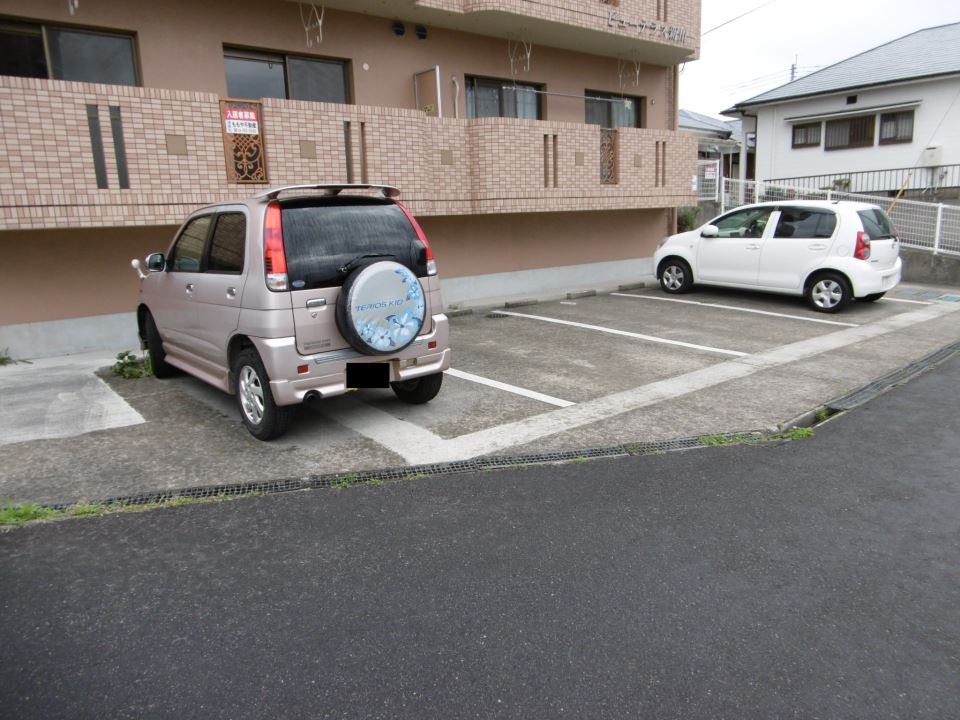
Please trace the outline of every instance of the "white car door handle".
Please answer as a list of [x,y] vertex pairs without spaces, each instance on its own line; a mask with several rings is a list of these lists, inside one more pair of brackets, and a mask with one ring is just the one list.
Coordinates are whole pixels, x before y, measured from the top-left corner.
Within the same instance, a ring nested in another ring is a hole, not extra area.
[[826,249],[827,245],[820,243],[815,243],[808,246],[808,249],[812,250],[819,251]]
[[236,289],[233,287],[228,287],[226,290],[226,294],[228,298],[235,298],[236,296]]
[[193,293],[194,289],[194,284],[192,283],[188,283],[185,288],[187,293]]
[[761,245],[757,244],[751,244],[746,246],[745,245],[745,249],[750,250],[759,250]]

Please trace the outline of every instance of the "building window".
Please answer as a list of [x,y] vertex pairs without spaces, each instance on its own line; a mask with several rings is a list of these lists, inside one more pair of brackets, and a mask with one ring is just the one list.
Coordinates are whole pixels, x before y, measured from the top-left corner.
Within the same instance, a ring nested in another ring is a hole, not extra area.
[[826,131],[825,150],[833,150],[874,146],[875,115],[869,115],[826,121]]
[[636,127],[643,127],[645,121],[643,110],[645,98],[631,96],[617,95],[589,90],[585,90],[585,122],[607,128]]
[[274,98],[323,102],[348,103],[348,65],[346,61],[271,54],[230,49],[225,49],[224,56],[228,93],[230,97],[248,99]]
[[881,114],[880,122],[879,145],[912,142],[913,132],[914,110]]
[[821,140],[821,122],[793,126],[792,143],[792,148],[819,147]]
[[544,86],[526,83],[516,83],[506,80],[466,76],[467,116],[471,118],[494,117],[507,117],[538,120],[542,119],[540,95]]
[[133,86],[138,84],[134,54],[133,37],[129,35],[26,23],[0,22],[0,74],[7,75]]

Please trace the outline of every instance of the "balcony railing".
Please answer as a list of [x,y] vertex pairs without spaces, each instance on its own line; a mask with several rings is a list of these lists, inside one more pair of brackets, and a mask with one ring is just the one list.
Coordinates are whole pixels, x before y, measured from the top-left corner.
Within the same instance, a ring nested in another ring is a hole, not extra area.
[[647,129],[618,129],[614,149],[604,162],[610,172],[601,177],[601,127],[583,124],[494,118],[467,120],[428,117],[415,110],[274,100],[263,101],[261,124],[267,182],[242,184],[230,182],[224,146],[224,117],[218,97],[211,94],[0,77],[0,102],[5,109],[0,119],[0,229],[175,224],[195,208],[212,202],[248,196],[268,186],[302,183],[364,181],[397,185],[410,208],[420,215],[436,215],[660,208],[694,204],[690,181],[696,171],[696,140],[687,134]]
[[772,178],[765,182],[809,190],[831,190],[857,193],[898,192],[902,189],[910,192],[911,196],[923,195],[933,200],[941,190],[960,188],[960,165],[946,165],[937,167],[901,168],[793,177]]
[[476,32],[480,15],[485,34],[542,45],[660,64],[668,64],[696,59],[700,40],[700,0],[668,1],[663,0],[540,0],[378,0],[325,0],[325,6],[353,12],[366,8],[375,13],[467,32]]

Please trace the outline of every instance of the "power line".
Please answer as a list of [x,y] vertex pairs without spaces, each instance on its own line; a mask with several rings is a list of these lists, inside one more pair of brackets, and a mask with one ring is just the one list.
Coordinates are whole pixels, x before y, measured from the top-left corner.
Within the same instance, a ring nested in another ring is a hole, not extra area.
[[768,1],[747,11],[708,30],[701,33],[701,37],[723,27],[760,9],[777,1],[775,0],[768,0]]

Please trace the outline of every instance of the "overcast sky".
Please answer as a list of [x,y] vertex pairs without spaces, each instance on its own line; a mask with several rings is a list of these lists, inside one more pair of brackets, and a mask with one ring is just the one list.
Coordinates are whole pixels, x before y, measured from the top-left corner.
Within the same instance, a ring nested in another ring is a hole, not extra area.
[[[680,107],[714,117],[730,106],[790,81],[790,66],[796,61],[801,76],[920,29],[960,21],[960,3],[955,0],[774,0],[769,4],[702,37],[700,59],[685,65],[680,77]],[[702,0],[702,33],[763,4],[768,0]]]

